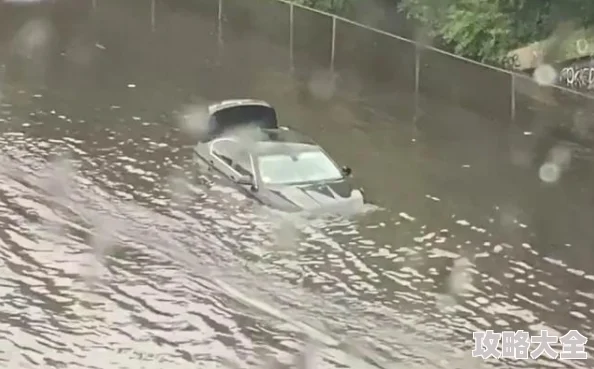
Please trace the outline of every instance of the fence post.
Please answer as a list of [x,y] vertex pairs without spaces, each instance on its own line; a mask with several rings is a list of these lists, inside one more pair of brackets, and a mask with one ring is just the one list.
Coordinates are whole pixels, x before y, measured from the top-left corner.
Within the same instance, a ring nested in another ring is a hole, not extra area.
[[151,31],[153,31],[153,33],[156,29],[156,0],[151,0]]
[[97,0],[92,0],[92,8],[94,11],[97,7]]
[[289,36],[289,53],[290,73],[293,74],[294,70],[294,7],[293,3],[289,3],[289,25],[290,29]]
[[222,50],[223,44],[223,30],[222,26],[223,10],[223,0],[218,0],[218,4],[217,23],[217,39],[219,52],[223,51]]
[[419,118],[420,112],[420,70],[421,48],[419,44],[415,42],[415,56],[414,77],[414,81],[415,85],[414,90],[414,115],[413,120],[415,136],[417,131],[417,122]]
[[515,74],[510,72],[511,76],[511,83],[510,104],[510,113],[511,123],[515,123],[516,113],[516,100],[515,96],[516,86]]
[[336,48],[335,50],[336,38],[336,30],[337,20],[336,16],[332,16],[332,30],[331,49],[330,70],[332,74],[333,75],[334,75],[335,65],[335,56]]

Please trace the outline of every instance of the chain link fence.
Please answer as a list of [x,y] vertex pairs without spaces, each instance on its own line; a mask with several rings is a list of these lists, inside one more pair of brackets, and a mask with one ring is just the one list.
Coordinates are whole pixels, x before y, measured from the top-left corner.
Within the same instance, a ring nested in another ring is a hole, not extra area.
[[336,90],[345,93],[351,93],[371,105],[400,118],[418,119],[421,115],[434,115],[435,101],[459,107],[490,120],[522,125],[538,120],[541,124],[552,125],[573,120],[577,112],[589,111],[593,106],[593,98],[586,94],[556,85],[542,86],[528,76],[482,64],[376,29],[343,18],[290,3],[276,0],[201,0],[205,2],[218,2],[217,18],[222,26],[219,30],[224,36],[226,32],[238,32],[248,35],[258,34],[261,39],[284,47],[286,54],[270,64],[292,72],[297,76],[305,77],[315,71],[327,71],[336,82]]

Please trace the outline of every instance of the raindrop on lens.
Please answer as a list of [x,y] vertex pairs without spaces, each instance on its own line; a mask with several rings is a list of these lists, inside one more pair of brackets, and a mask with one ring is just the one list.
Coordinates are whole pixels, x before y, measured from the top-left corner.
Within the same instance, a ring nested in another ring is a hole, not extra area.
[[316,98],[322,100],[328,100],[332,98],[335,93],[336,85],[336,79],[334,75],[330,73],[326,72],[316,72],[311,78],[308,85],[311,94]]
[[533,73],[533,78],[536,83],[543,86],[553,85],[557,79],[557,72],[554,67],[548,64],[542,64],[535,69]]
[[539,170],[539,178],[544,182],[549,183],[553,183],[558,181],[561,174],[561,170],[558,164],[547,162],[542,165]]
[[571,150],[566,147],[564,147],[559,146],[553,148],[550,155],[552,159],[553,162],[559,166],[563,167],[567,167],[570,163],[572,154]]
[[208,107],[195,105],[193,106],[186,106],[178,117],[178,122],[180,127],[184,132],[197,138],[201,138],[208,134],[209,129],[208,120]]

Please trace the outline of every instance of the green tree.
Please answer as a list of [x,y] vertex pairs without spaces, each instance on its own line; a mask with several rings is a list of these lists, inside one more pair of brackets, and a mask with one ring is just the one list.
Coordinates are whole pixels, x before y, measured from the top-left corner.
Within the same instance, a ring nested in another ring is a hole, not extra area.
[[550,37],[560,26],[569,24],[573,27],[585,27],[594,23],[594,2],[590,0],[439,0],[395,0],[400,3],[399,7],[408,17],[417,21],[426,29],[429,35],[440,39],[446,47],[457,54],[487,63],[502,64],[510,50]]

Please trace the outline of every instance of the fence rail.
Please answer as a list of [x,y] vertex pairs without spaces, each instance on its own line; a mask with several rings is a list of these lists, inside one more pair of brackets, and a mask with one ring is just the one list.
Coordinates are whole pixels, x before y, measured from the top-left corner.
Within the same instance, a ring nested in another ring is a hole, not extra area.
[[[194,0],[199,2],[212,4],[216,8],[217,36],[221,44],[227,28],[238,27],[239,14],[248,13],[253,32],[260,32],[272,42],[283,43],[288,52],[288,70],[297,73],[311,73],[312,68],[325,69],[338,75],[355,74],[360,76],[359,89],[366,90],[365,84],[373,84],[373,91],[365,91],[376,96],[380,105],[389,106],[391,94],[397,92],[412,95],[412,118],[427,112],[427,107],[422,107],[424,98],[429,98],[476,113],[488,119],[513,123],[548,119],[552,123],[575,119],[575,112],[594,111],[594,96],[555,84],[548,86],[541,86],[528,76],[481,63],[455,55],[428,45],[325,12],[313,9],[284,0]],[[158,0],[150,0],[151,24],[155,28],[157,5]],[[339,89],[349,89],[353,81],[345,80]]]

